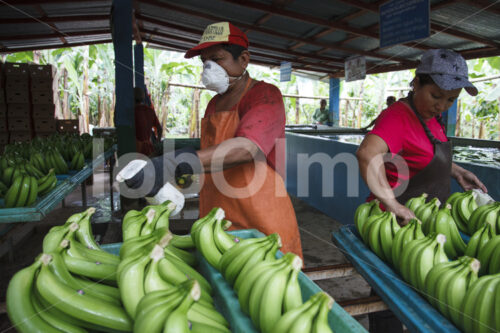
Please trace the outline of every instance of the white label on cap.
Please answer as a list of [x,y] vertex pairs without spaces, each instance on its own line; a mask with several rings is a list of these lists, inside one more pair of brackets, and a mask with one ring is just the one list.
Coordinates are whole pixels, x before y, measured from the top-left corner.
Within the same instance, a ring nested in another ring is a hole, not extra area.
[[228,22],[219,22],[221,23],[210,24],[205,30],[199,44],[210,42],[228,42],[230,33],[229,24]]
[[129,163],[120,171],[116,177],[117,182],[122,182],[131,178],[134,176],[141,170],[146,166],[147,162],[143,160],[134,160]]

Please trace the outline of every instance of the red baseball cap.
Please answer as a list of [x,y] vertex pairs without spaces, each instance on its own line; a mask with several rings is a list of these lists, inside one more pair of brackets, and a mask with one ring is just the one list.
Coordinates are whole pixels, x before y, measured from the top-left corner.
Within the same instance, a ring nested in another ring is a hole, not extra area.
[[229,22],[219,22],[207,26],[204,32],[198,45],[192,48],[185,53],[185,58],[191,58],[200,54],[201,50],[218,44],[234,44],[239,45],[247,49],[249,45],[247,35],[238,28]]

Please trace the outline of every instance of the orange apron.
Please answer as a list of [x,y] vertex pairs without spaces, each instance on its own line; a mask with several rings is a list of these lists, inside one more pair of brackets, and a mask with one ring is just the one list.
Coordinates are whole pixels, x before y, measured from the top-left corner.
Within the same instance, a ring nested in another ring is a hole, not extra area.
[[[220,207],[224,209],[227,219],[233,223],[232,229],[257,229],[267,235],[275,232],[279,234],[283,244],[281,252],[292,252],[302,257],[302,250],[299,231],[295,214],[291,201],[286,191],[283,179],[268,165],[264,159],[246,163],[215,173],[205,173],[203,186],[200,192],[200,216],[205,216],[214,207]],[[235,111],[220,111],[203,118],[201,125],[201,150],[216,145],[234,137],[240,121],[238,111],[239,101]],[[236,198],[225,190],[221,192],[216,185],[216,178],[223,177],[229,186],[236,188],[238,193],[245,197]],[[244,96],[251,82],[250,77],[240,99]],[[260,179],[253,180],[256,169]]]

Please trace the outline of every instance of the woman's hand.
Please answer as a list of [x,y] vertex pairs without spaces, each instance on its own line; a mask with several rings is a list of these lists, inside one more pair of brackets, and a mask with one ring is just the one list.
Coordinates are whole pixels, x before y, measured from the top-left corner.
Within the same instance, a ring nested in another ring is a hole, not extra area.
[[471,172],[453,163],[452,166],[452,175],[463,189],[465,191],[477,188],[481,189],[485,193],[487,193],[487,189],[483,183]]
[[416,218],[414,212],[405,206],[400,204],[397,200],[393,199],[393,200],[382,202],[387,211],[390,211],[394,213],[398,219],[398,223],[402,226],[406,225],[412,218]]

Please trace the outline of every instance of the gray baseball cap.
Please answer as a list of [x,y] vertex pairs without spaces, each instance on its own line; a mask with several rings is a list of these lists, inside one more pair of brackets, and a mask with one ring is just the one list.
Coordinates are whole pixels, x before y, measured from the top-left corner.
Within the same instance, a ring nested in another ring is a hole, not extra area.
[[464,88],[470,95],[475,96],[478,94],[478,89],[468,80],[468,68],[465,59],[459,54],[453,51],[446,49],[432,49],[424,53],[416,70],[416,74],[429,74],[435,83],[442,89],[447,90],[451,90],[460,88]]

